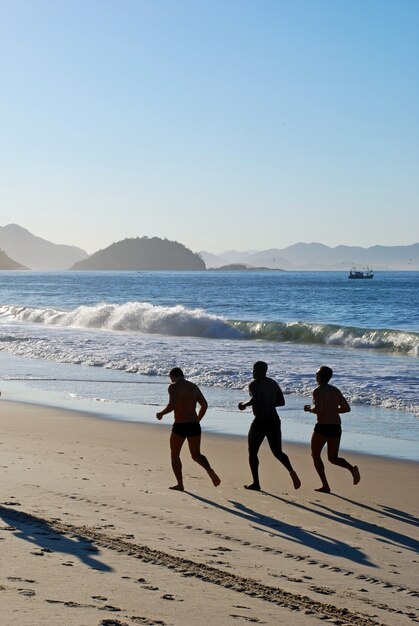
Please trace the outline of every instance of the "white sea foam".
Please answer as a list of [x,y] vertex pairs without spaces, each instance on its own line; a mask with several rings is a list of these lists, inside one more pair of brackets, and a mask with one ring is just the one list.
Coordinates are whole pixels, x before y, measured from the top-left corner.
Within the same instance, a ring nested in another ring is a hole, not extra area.
[[[37,389],[65,394],[72,403],[75,397],[93,400],[104,409],[112,402],[136,404],[160,405],[166,398],[167,373],[175,365],[182,367],[190,379],[202,386],[213,409],[227,410],[232,422],[244,425],[243,434],[252,416],[238,413],[237,402],[246,396],[253,362],[264,359],[269,365],[269,374],[279,382],[286,396],[286,408],[280,412],[283,420],[312,425],[312,416],[300,409],[310,398],[315,382],[314,373],[321,364],[331,365],[335,373],[333,380],[352,404],[352,412],[344,415],[345,430],[404,440],[417,438],[419,409],[417,387],[419,375],[419,319],[417,300],[418,275],[384,274],[369,284],[350,285],[344,275],[299,273],[220,275],[214,273],[198,274],[69,273],[2,275],[0,293],[0,379],[30,379]],[[317,303],[313,309],[313,293]]]
[[[268,361],[271,374],[280,380],[286,393],[309,397],[314,383],[313,374],[321,363],[329,363],[337,372],[348,399],[360,405],[376,406],[419,414],[416,389],[418,374],[417,359],[411,359],[418,334],[402,331],[370,330],[319,324],[264,322],[231,322],[197,308],[153,306],[145,303],[130,302],[123,305],[104,304],[65,311],[49,308],[0,306],[0,351],[28,358],[28,373],[34,369],[30,364],[40,360],[64,364],[81,365],[124,375],[132,374],[151,377],[164,376],[175,365],[187,367],[188,375],[199,384],[222,390],[243,389],[250,378],[252,362],[262,359]],[[349,368],[347,347],[352,348]],[[365,377],[366,370],[372,374]]]
[[355,349],[383,350],[417,357],[419,353],[419,333],[390,329],[369,329],[353,327],[340,327],[335,325],[304,322],[270,322],[230,321],[220,316],[211,314],[200,308],[191,309],[181,305],[171,307],[154,305],[144,302],[128,302],[120,305],[104,303],[93,306],[81,306],[69,311],[62,311],[50,308],[41,308],[6,306],[0,307],[0,319],[50,326],[94,329],[132,333],[157,334],[176,337],[197,337],[221,339],[244,339],[307,344],[332,345]]
[[143,302],[129,302],[121,305],[103,303],[95,306],[81,306],[69,311],[62,311],[46,308],[19,307],[7,306],[0,307],[0,317],[21,322],[79,328],[90,328],[135,333],[157,334],[177,336],[192,336],[218,338],[239,338],[241,333],[220,316],[212,315],[201,309],[189,309],[181,305],[172,307],[158,306]]

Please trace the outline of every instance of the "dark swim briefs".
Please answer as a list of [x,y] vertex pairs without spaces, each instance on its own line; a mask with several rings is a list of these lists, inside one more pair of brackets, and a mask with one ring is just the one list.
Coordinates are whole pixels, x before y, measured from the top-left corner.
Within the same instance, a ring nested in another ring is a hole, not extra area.
[[340,438],[342,434],[342,429],[340,424],[323,424],[317,423],[314,428],[314,432],[326,438]]
[[199,422],[175,422],[172,427],[172,433],[184,438],[192,437],[193,436],[197,436],[201,434],[201,427]]
[[267,436],[270,434],[279,435],[281,438],[281,422],[278,416],[274,419],[261,419],[256,418],[252,421],[249,432],[252,431]]

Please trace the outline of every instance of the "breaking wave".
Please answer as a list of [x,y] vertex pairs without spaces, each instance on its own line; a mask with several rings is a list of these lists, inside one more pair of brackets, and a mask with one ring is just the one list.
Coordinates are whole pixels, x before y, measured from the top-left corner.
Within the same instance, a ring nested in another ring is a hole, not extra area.
[[370,329],[354,327],[346,327],[330,324],[321,324],[302,322],[244,322],[238,321],[233,323],[234,327],[249,338],[275,342],[285,342],[309,344],[342,346],[346,348],[382,350],[414,356],[419,356],[419,333],[388,329]]
[[0,320],[6,321],[64,327],[70,327],[144,334],[153,334],[180,337],[194,337],[220,339],[256,340],[272,342],[337,346],[354,349],[382,350],[393,353],[419,357],[419,333],[390,329],[373,329],[304,322],[293,322],[243,321],[231,320],[209,313],[202,309],[190,309],[181,305],[173,306],[158,306],[143,302],[130,302],[120,305],[104,303],[93,306],[81,306],[69,311],[65,311],[48,308],[40,308],[9,306],[0,306]]
[[129,302],[121,305],[104,303],[93,306],[81,306],[69,311],[63,311],[52,309],[6,306],[0,307],[0,318],[21,322],[69,327],[137,333],[210,338],[222,338],[229,339],[240,338],[241,332],[221,317],[207,313],[202,309],[189,309],[181,305],[170,307],[153,305],[149,303],[137,302]]

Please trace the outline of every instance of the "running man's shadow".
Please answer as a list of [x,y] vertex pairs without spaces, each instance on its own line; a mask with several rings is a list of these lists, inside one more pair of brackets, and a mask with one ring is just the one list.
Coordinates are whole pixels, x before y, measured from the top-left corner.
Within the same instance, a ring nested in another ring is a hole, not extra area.
[[392,507],[389,507],[385,505],[382,505],[382,512],[388,517],[393,519],[397,521],[401,521],[405,523],[410,524],[416,527],[419,527],[419,518],[411,514]]
[[6,508],[0,505],[0,516],[8,526],[5,530],[12,532],[15,537],[22,539],[38,547],[43,554],[51,552],[68,554],[77,558],[90,568],[104,572],[112,572],[113,568],[95,559],[91,553],[99,553],[98,549],[91,540],[86,538],[81,535],[77,535],[73,538],[68,537],[67,535],[56,530],[45,521],[22,511]]
[[407,524],[410,524],[416,527],[419,527],[419,518],[415,516],[410,513],[385,505],[378,505],[382,508],[376,508],[370,505],[363,503],[358,502],[340,495],[332,494],[337,498],[349,503],[360,507],[366,510],[376,513],[380,515],[384,515],[389,518],[394,520],[403,522]]
[[376,567],[360,549],[332,537],[307,531],[302,528],[262,514],[236,501],[228,501],[232,506],[232,508],[225,506],[187,491],[190,496],[203,503],[214,507],[241,518],[250,522],[254,529],[267,533],[271,536],[288,540],[305,547],[309,547],[319,552],[347,559],[364,566],[372,567]]
[[[384,525],[381,525],[361,519],[359,515],[346,513],[320,503],[310,503],[317,508],[309,507],[300,503],[293,502],[272,494],[268,494],[272,497],[280,501],[315,514],[331,521],[345,525],[375,536],[375,540],[400,548],[405,548],[418,554],[419,548],[419,541],[410,536],[391,530]],[[391,519],[415,525],[417,526],[418,520],[410,514],[387,507],[377,508],[334,494],[328,494],[331,496],[379,515],[388,517]]]

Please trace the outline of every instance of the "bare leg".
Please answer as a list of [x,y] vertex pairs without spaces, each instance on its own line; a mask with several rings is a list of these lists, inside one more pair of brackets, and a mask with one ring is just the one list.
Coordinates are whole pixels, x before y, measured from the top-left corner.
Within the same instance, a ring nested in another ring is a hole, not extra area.
[[360,481],[360,475],[358,467],[352,465],[347,461],[343,458],[338,456],[340,443],[340,438],[330,438],[327,443],[328,459],[330,463],[334,464],[349,470],[351,472],[353,479],[353,484],[357,485]]
[[183,491],[184,489],[182,471],[182,464],[180,458],[180,452],[182,447],[185,440],[184,438],[172,432],[170,438],[171,460],[172,468],[176,478],[177,484],[169,489]]
[[213,483],[213,485],[217,487],[221,481],[219,477],[211,467],[206,457],[200,452],[201,434],[196,436],[188,437],[188,443],[192,459],[204,468],[207,472]]
[[282,443],[281,430],[280,425],[267,432],[267,437],[270,448],[273,454],[284,466],[289,472],[295,489],[299,489],[301,485],[301,482],[297,474],[293,468],[291,464],[288,456],[283,452],[282,447]]
[[315,491],[326,493],[330,493],[330,487],[327,480],[325,473],[324,465],[321,458],[321,452],[323,448],[327,441],[326,438],[314,432],[312,436],[311,443],[311,451],[314,464],[316,470],[320,478],[323,486]]
[[246,485],[245,484],[245,488],[251,490],[260,491],[261,489],[259,479],[259,474],[258,469],[259,465],[258,452],[261,445],[265,436],[264,433],[259,431],[252,426],[249,428],[248,439],[249,463],[253,480],[252,484]]

